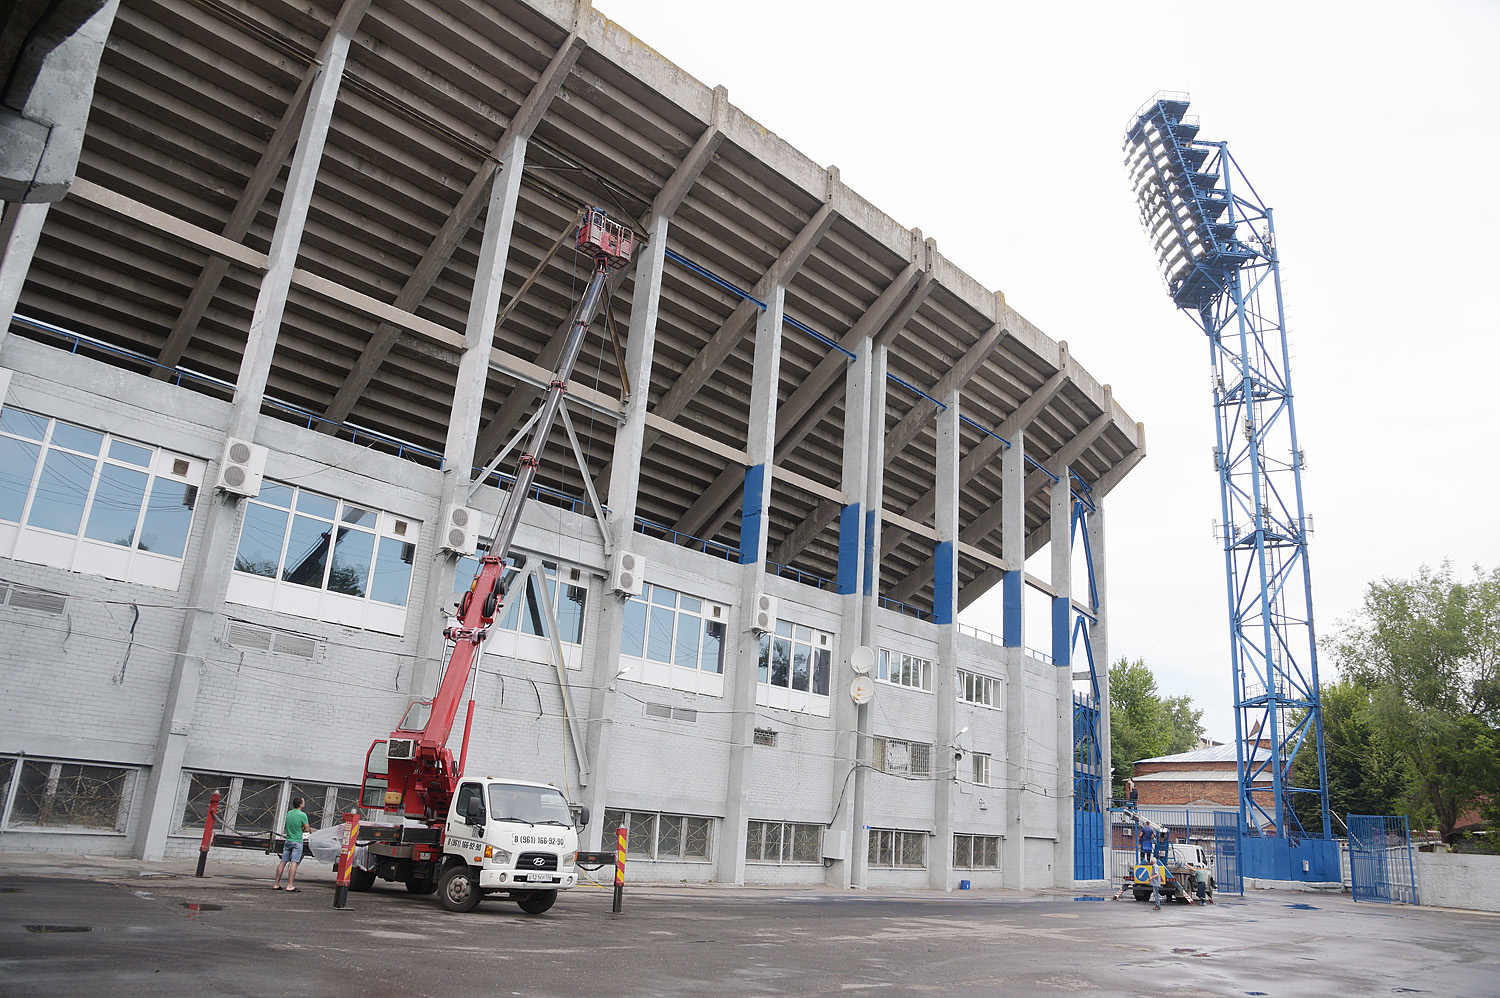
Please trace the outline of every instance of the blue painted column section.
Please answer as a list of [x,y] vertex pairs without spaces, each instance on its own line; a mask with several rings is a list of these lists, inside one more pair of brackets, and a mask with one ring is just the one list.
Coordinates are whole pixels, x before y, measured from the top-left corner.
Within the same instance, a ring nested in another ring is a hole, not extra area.
[[1002,555],[1009,567],[1002,577],[1002,639],[1004,647],[1019,649],[1025,647],[1024,582],[1026,554],[1025,549],[1025,465],[1026,429],[1019,426],[1012,434],[1011,445],[1001,453],[1002,488],[1000,500]]
[[952,541],[940,541],[935,546],[934,611],[933,616],[934,622],[941,625],[954,623],[954,619],[951,608],[955,605],[955,596],[957,585],[957,551]]
[[837,591],[839,595],[856,595],[859,591],[859,558],[861,538],[860,531],[860,503],[854,502],[843,506],[840,513],[839,526],[839,546],[837,580]]
[[1052,645],[1051,654],[1054,665],[1058,667],[1071,667],[1071,644],[1070,635],[1071,613],[1070,599],[1064,596],[1052,598]]
[[744,479],[741,529],[740,534],[740,564],[753,564],[761,558],[765,510],[765,479],[766,469],[764,464],[755,464],[746,469]]
[[876,512],[872,509],[866,511],[864,536],[865,550],[863,588],[863,595],[870,597],[874,596],[874,579],[875,567],[878,560],[879,552],[877,548]]
[[1023,643],[1023,572],[1018,570],[1004,572],[1002,579],[1002,639],[1004,647],[1019,648]]

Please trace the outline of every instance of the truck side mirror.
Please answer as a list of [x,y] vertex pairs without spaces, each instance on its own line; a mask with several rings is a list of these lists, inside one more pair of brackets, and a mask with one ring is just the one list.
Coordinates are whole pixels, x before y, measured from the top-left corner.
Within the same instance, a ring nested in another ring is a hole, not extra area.
[[484,808],[482,800],[476,795],[468,799],[466,806],[465,816],[467,823],[473,826],[483,825],[484,821]]
[[575,826],[580,828],[585,827],[589,824],[590,814],[588,807],[585,805],[570,805],[570,809],[573,813],[573,817]]

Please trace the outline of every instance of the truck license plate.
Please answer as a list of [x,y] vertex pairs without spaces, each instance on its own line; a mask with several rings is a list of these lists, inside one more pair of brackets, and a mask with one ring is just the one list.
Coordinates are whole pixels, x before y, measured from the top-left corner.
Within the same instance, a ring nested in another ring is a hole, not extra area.
[[555,878],[551,874],[537,873],[527,874],[527,882],[541,882],[548,883],[553,882]]

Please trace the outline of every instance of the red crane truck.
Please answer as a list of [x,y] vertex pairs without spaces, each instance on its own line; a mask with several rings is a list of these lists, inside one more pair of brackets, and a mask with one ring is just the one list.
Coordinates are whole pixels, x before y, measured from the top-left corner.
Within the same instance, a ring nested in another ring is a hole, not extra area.
[[412,703],[397,730],[372,744],[366,758],[360,803],[403,819],[397,824],[360,823],[360,842],[368,846],[364,864],[351,872],[351,890],[368,890],[378,878],[401,882],[414,894],[438,893],[443,906],[454,911],[471,911],[486,895],[510,898],[531,915],[550,909],[559,891],[573,887],[579,879],[575,865],[579,829],[588,823],[587,808],[572,806],[554,786],[519,780],[464,775],[469,723],[457,765],[447,745],[461,700],[489,628],[504,604],[506,560],[546,442],[589,327],[602,302],[609,271],[627,264],[634,247],[633,233],[596,208],[584,208],[578,228],[576,247],[593,259],[592,277],[571,326],[526,452],[521,455],[489,552],[482,557],[474,582],[457,605],[457,621],[443,632],[452,645],[435,697]]

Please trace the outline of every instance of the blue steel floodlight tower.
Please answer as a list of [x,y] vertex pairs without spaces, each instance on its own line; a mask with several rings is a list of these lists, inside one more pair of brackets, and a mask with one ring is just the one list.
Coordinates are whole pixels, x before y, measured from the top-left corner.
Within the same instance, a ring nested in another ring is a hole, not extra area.
[[[1220,478],[1224,544],[1234,683],[1241,830],[1248,843],[1274,834],[1278,840],[1247,849],[1248,873],[1276,879],[1332,879],[1312,866],[1327,850],[1303,839],[1331,840],[1307,544],[1309,528],[1301,490],[1302,453],[1297,442],[1277,252],[1271,214],[1222,143],[1199,140],[1197,119],[1185,118],[1187,95],[1162,93],[1143,107],[1126,130],[1124,148],[1127,171],[1172,300],[1197,321],[1209,341],[1217,438],[1213,459]],[[1292,765],[1303,752],[1316,754],[1316,785],[1297,786]],[[1322,828],[1304,828],[1292,803],[1309,797],[1318,804]],[[1307,872],[1292,859],[1309,859]]]

